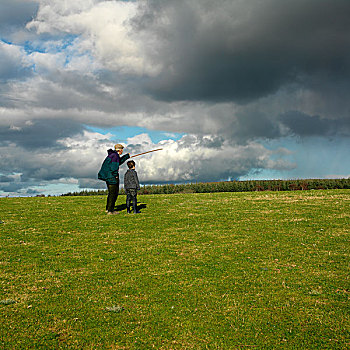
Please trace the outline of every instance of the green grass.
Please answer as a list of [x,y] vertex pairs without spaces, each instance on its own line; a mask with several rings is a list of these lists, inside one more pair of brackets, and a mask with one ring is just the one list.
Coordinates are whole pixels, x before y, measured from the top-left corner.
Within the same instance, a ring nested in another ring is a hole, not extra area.
[[118,204],[123,210],[113,217],[105,214],[105,196],[80,197],[0,198],[0,349],[9,349],[244,349],[348,349],[350,345],[349,300],[350,296],[349,265],[350,190],[225,193],[158,195],[139,196],[143,214],[128,216],[123,206],[126,197],[118,197]]

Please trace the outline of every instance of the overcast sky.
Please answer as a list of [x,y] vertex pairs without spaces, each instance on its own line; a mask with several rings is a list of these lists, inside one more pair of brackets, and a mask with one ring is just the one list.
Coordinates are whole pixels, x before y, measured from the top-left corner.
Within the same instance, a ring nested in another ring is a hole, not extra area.
[[346,0],[175,0],[122,1],[108,0],[0,0],[0,196],[55,194],[91,189],[104,188],[105,184],[97,179],[97,173],[107,152],[116,143],[123,143],[131,154],[162,147],[163,151],[135,159],[140,180],[142,184],[211,181],[232,179],[293,178],[325,178],[346,177],[350,176],[350,1]]

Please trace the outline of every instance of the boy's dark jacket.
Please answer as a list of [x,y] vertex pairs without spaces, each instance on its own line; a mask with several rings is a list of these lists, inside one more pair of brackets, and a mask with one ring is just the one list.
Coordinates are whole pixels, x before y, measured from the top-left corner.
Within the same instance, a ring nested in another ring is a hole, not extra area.
[[124,176],[124,189],[135,189],[140,190],[140,186],[138,178],[137,173],[134,169],[128,169]]
[[98,179],[105,181],[109,184],[117,184],[117,179],[115,178],[119,177],[119,166],[125,162],[130,156],[131,155],[127,154],[121,157],[119,155],[115,150],[110,149],[107,151],[108,155],[105,159],[98,174]]

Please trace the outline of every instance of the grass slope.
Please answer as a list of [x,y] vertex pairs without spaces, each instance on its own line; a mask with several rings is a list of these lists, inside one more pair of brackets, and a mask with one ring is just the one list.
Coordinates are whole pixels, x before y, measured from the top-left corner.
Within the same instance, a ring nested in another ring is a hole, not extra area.
[[110,217],[104,213],[105,197],[0,198],[0,349],[152,349],[345,349],[350,347],[349,316],[349,299],[350,295],[349,270],[350,190],[318,191],[152,195],[138,198],[142,204],[142,215],[127,215],[123,204],[126,197],[120,195],[118,202],[121,213]]

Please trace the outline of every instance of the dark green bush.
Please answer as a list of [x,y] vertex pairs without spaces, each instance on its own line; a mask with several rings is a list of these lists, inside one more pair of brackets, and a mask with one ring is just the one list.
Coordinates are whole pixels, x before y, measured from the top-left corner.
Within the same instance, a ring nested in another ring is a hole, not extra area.
[[[186,193],[200,193],[223,192],[236,192],[259,191],[286,191],[307,190],[330,189],[350,189],[350,178],[346,179],[314,179],[292,180],[258,180],[236,181],[209,182],[205,183],[170,184],[160,185],[146,185],[141,187],[139,194],[143,195],[150,194],[163,194]],[[83,190],[84,191],[64,194],[61,196],[78,196],[101,195],[107,194],[106,190],[91,191]],[[125,194],[124,189],[121,188],[120,194]]]

